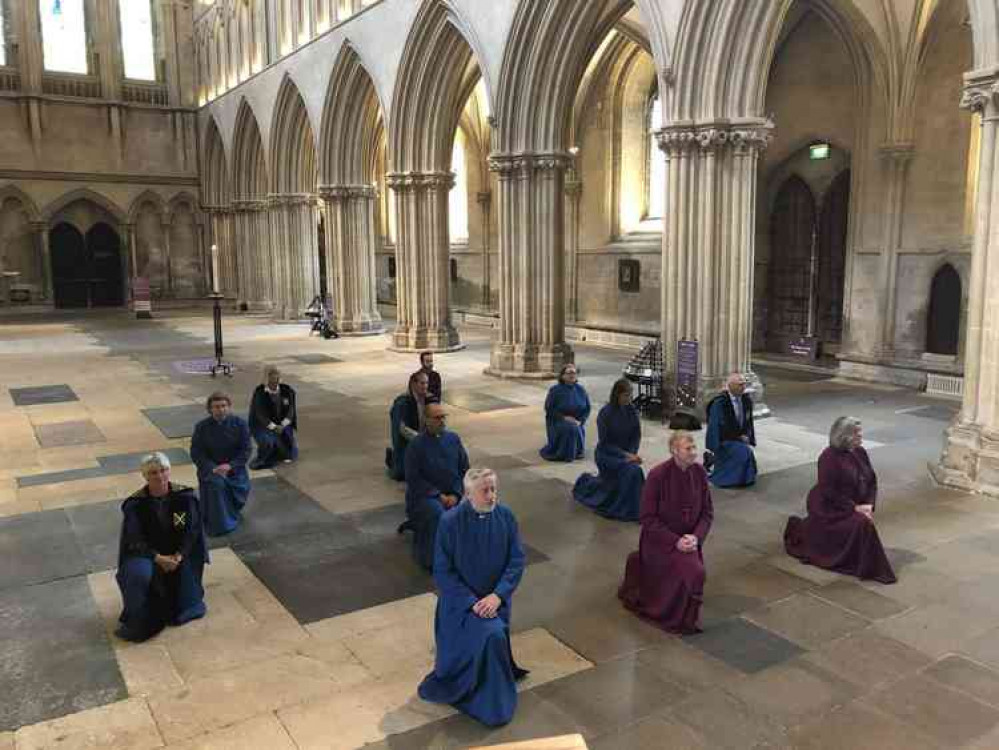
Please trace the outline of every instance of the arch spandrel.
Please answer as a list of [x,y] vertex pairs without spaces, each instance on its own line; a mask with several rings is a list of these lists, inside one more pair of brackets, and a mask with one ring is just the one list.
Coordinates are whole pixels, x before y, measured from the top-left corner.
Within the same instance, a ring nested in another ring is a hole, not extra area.
[[317,189],[317,142],[302,95],[290,76],[285,76],[275,102],[271,123],[269,172],[271,177],[270,190],[276,193],[311,193]]
[[102,209],[119,224],[127,224],[126,212],[113,200],[105,195],[90,188],[78,188],[62,195],[48,204],[41,213],[41,220],[48,223],[61,211],[70,205],[78,201],[90,201]]

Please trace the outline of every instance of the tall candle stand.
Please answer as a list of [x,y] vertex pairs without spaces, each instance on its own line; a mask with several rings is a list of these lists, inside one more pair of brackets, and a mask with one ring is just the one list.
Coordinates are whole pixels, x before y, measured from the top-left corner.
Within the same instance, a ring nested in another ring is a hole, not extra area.
[[220,372],[231,378],[233,368],[232,364],[224,360],[224,356],[222,322],[222,304],[223,295],[219,293],[213,293],[208,296],[213,300],[214,338],[215,361],[210,368],[211,377],[215,377]]

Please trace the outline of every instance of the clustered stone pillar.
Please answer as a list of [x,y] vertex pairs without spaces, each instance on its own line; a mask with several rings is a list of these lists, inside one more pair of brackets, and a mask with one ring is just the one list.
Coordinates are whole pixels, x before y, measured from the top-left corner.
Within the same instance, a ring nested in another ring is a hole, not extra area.
[[887,361],[894,357],[895,343],[895,319],[898,264],[898,256],[901,245],[904,214],[904,195],[908,168],[914,149],[911,144],[891,144],[881,147],[880,152],[886,163],[886,178],[884,187],[883,230],[884,243],[883,274],[885,293],[882,300],[878,355]]
[[491,214],[492,194],[489,190],[476,193],[476,200],[481,212],[482,220],[481,224],[482,228],[482,277],[480,302],[483,312],[488,312],[491,307],[491,275],[490,262],[491,236]]
[[580,234],[579,219],[580,202],[582,189],[582,183],[572,175],[573,179],[567,180],[565,185],[566,203],[566,250],[567,262],[566,285],[566,309],[567,319],[571,322],[577,322],[579,318],[578,290],[579,286],[578,282],[579,238]]
[[284,319],[296,319],[302,317],[303,312],[319,291],[317,220],[315,195],[307,194],[273,194],[268,197],[268,210],[271,245],[270,258],[258,258],[258,265],[263,264],[270,272],[274,315]]
[[375,204],[377,188],[367,185],[322,186],[320,193],[324,205],[328,283],[332,299],[332,314],[336,330],[343,335],[373,335],[383,333],[382,319],[377,309],[375,259],[376,229],[375,222]]
[[387,184],[396,193],[397,263],[397,324],[393,336],[393,348],[405,351],[452,351],[462,348],[458,334],[451,321],[450,304],[448,209],[448,195],[455,182],[451,172],[433,172],[425,173],[407,172],[403,173],[389,173],[386,177]]
[[758,155],[769,142],[772,124],[764,119],[733,124],[725,121],[694,125],[677,123],[665,127],[656,135],[667,159],[667,211],[663,237],[662,337],[667,378],[673,371],[677,340],[696,339],[699,343],[701,373],[698,399],[719,388],[729,372],[744,372],[757,389],[757,399],[762,402],[759,383],[750,370],[756,188]]
[[967,76],[962,106],[981,113],[981,130],[976,216],[967,317],[963,399],[961,411],[946,433],[942,458],[931,470],[935,478],[942,484],[968,491],[985,493],[999,498],[999,230],[999,150],[997,146],[997,122],[999,118],[999,75]]
[[237,200],[232,203],[235,215],[236,241],[236,261],[238,269],[237,286],[237,298],[240,307],[249,311],[266,312],[273,308],[270,279],[270,239],[267,206],[266,200]]
[[[236,236],[234,214],[232,209],[222,206],[205,206],[201,209],[209,216],[210,237],[209,248],[213,244],[217,246],[219,258],[219,290],[226,298],[236,298],[238,294],[237,240]],[[205,281],[205,287],[211,291],[211,279],[206,276]],[[204,265],[207,270],[211,267],[211,260],[209,255],[207,261]]]
[[565,341],[564,214],[564,174],[572,158],[566,153],[495,154],[490,159],[490,167],[498,176],[500,328],[492,346],[489,374],[507,377],[550,378],[556,376],[564,364],[574,360],[573,350]]

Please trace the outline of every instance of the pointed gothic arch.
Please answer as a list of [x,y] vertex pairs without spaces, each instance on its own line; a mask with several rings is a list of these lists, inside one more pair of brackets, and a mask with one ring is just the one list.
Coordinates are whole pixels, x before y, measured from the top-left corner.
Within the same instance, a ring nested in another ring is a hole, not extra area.
[[205,130],[202,169],[202,181],[203,201],[205,205],[219,207],[228,206],[232,198],[231,183],[231,178],[225,150],[215,117],[210,115]]
[[933,354],[956,356],[959,350],[963,288],[960,274],[950,262],[941,265],[933,276],[930,286],[925,339],[925,352]]
[[291,194],[315,193],[318,186],[318,170],[316,142],[306,108],[299,89],[290,76],[285,75],[275,101],[273,119],[271,125],[271,161],[272,193]]
[[258,123],[252,109],[244,98],[239,105],[233,140],[232,177],[233,197],[242,200],[261,199],[266,196],[270,182]]
[[111,199],[104,195],[89,188],[79,188],[66,193],[48,204],[41,214],[41,220],[48,223],[62,210],[77,201],[89,201],[95,204],[108,213],[110,217],[120,225],[126,223],[126,212]]

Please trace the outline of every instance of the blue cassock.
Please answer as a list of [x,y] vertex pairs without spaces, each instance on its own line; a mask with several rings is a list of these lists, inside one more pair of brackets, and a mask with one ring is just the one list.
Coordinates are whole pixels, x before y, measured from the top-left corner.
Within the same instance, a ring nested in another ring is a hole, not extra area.
[[[711,484],[720,487],[735,487],[751,485],[756,481],[757,469],[754,452],[751,447],[756,445],[751,399],[744,393],[740,398],[742,419],[737,416],[728,393],[724,392],[712,400],[708,407],[708,426],[705,440],[707,448],[715,454],[715,460],[710,476]],[[742,435],[748,439],[748,443],[741,441]]]
[[638,521],[642,489],[644,485],[644,473],[640,464],[626,462],[625,453],[637,454],[641,440],[641,427],[638,412],[632,405],[618,406],[607,404],[600,411],[597,418],[598,438],[595,457],[599,472],[599,477],[584,472],[577,480],[572,493],[575,499],[605,517],[629,521]]
[[391,456],[387,463],[387,467],[390,477],[397,481],[405,481],[405,455],[409,443],[400,432],[400,426],[406,425],[415,431],[419,431],[419,412],[416,400],[410,393],[399,395],[394,401],[390,410],[390,430]]
[[[160,632],[167,624],[178,625],[203,616],[206,611],[202,581],[203,568],[208,558],[197,496],[191,488],[171,483],[168,495],[162,498],[153,498],[148,493],[148,486],[129,497],[122,505],[123,521],[120,537],[117,580],[123,598],[123,608],[116,633],[123,639],[138,642],[144,641]],[[171,555],[179,552],[184,560],[175,571],[166,574],[153,562],[156,554]]]
[[[547,443],[540,451],[541,458],[551,461],[572,461],[583,456],[585,437],[585,422],[590,412],[590,401],[584,388],[578,384],[570,385],[558,382],[549,389],[545,404]],[[581,423],[577,426],[563,420],[565,416],[574,417]]]
[[446,430],[437,437],[424,431],[411,442],[406,451],[406,512],[408,521],[414,532],[413,549],[414,558],[424,569],[431,570],[434,559],[434,546],[439,520],[445,509],[440,498],[440,494],[463,495],[463,478],[469,467],[467,454],[457,434]]
[[[459,505],[446,512],[441,519],[435,549],[434,578],[439,590],[435,619],[436,658],[434,671],[423,680],[418,691],[423,700],[450,705],[488,726],[504,725],[511,720],[517,704],[515,681],[528,674],[514,663],[511,650],[509,630],[512,594],[520,582],[525,565],[525,555],[520,542],[516,519],[508,508],[497,505],[491,513],[479,514],[465,498]],[[472,606],[480,599],[494,592],[503,601],[496,618],[482,619],[472,612]]]
[[[220,536],[231,532],[238,526],[242,510],[250,493],[250,480],[246,465],[251,452],[250,430],[245,420],[231,414],[220,422],[209,416],[196,425],[191,441],[190,454],[197,468],[200,495],[206,530],[210,536]],[[232,468],[227,476],[215,475],[212,470],[221,463],[229,463]]]

